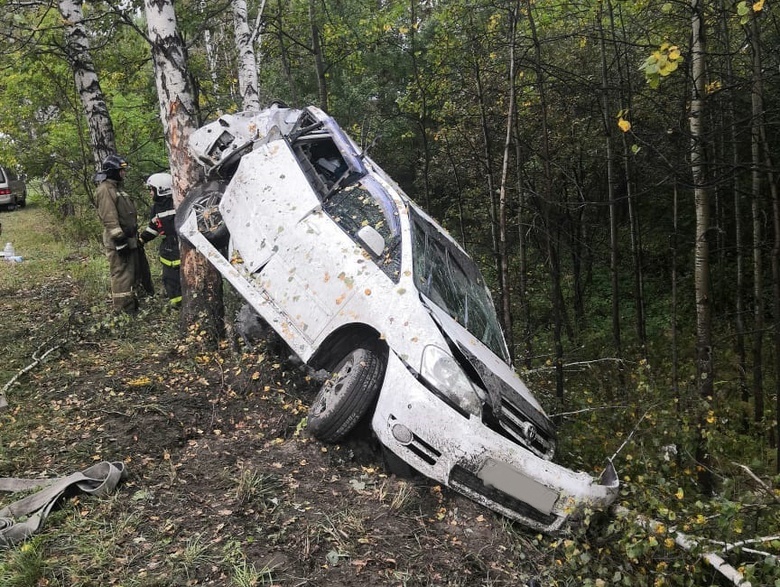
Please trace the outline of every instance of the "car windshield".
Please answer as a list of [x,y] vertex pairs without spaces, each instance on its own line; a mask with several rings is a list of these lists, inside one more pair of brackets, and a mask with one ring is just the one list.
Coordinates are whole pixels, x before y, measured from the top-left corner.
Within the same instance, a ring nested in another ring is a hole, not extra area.
[[480,271],[472,259],[454,245],[435,227],[411,208],[413,240],[413,267],[415,284],[421,293],[446,312],[498,356],[508,363],[509,359],[506,347],[491,298]]

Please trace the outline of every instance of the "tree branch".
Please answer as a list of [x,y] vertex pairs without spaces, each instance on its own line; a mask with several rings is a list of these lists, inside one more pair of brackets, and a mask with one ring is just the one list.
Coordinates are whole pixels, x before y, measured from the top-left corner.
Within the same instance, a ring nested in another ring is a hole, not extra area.
[[[751,583],[745,579],[744,575],[727,562],[718,554],[702,550],[699,555],[727,580],[737,587],[752,587]],[[612,509],[617,515],[633,519],[641,527],[652,534],[660,534],[665,525],[660,522],[647,518],[621,506],[616,506]],[[687,535],[683,533],[672,530],[671,534],[676,544],[688,552],[701,547],[702,540]]]

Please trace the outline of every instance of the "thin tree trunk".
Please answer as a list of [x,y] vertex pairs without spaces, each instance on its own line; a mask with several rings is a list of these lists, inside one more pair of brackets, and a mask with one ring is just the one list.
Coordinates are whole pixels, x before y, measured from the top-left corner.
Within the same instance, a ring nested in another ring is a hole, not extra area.
[[692,80],[692,92],[689,121],[691,138],[690,161],[694,191],[696,218],[695,263],[694,273],[696,310],[696,351],[697,381],[700,409],[698,422],[699,432],[696,449],[696,458],[699,465],[699,480],[703,493],[710,496],[714,489],[714,481],[710,466],[710,457],[707,445],[708,408],[714,400],[713,388],[714,382],[714,363],[712,353],[711,308],[709,250],[708,234],[710,226],[709,196],[706,185],[706,160],[705,135],[703,124],[706,75],[706,59],[704,35],[703,0],[691,0],[692,16],[691,74]]
[[763,273],[763,240],[762,227],[763,219],[761,153],[761,132],[760,123],[762,115],[760,56],[757,39],[753,48],[753,85],[751,95],[751,107],[752,113],[751,130],[752,210],[753,232],[754,296],[753,368],[754,422],[759,423],[764,420],[763,357],[764,318]]
[[673,393],[675,398],[678,411],[681,410],[681,404],[679,392],[678,361],[678,279],[678,223],[679,219],[678,210],[678,189],[676,180],[674,184],[673,201],[673,230],[671,247],[671,345],[672,363],[671,368]]
[[606,46],[601,14],[598,14],[599,21],[598,23],[600,39],[602,83],[602,114],[604,127],[607,177],[607,190],[609,206],[610,252],[611,302],[611,313],[613,348],[618,360],[622,357],[620,310],[619,263],[619,247],[617,217],[617,204],[615,200],[615,187],[612,139],[612,130],[609,101],[609,84],[606,54]]
[[[145,9],[161,114],[169,156],[170,168],[173,179],[174,202],[177,207],[189,189],[201,178],[201,170],[188,151],[189,138],[198,125],[198,117],[192,82],[188,72],[186,47],[178,31],[175,10],[171,0],[145,0]],[[194,331],[206,333],[204,340],[207,345],[215,345],[223,333],[222,278],[216,269],[188,243],[181,241],[181,275],[183,297],[180,317],[183,333]]]
[[[734,172],[730,187],[733,197],[734,247],[735,277],[734,306],[735,314],[735,351],[738,359],[737,372],[741,400],[745,408],[743,422],[743,427],[747,430],[749,426],[749,417],[748,408],[750,400],[750,391],[747,380],[747,362],[745,338],[744,304],[745,292],[744,258],[745,252],[743,238],[742,201],[739,185],[739,175]],[[740,160],[736,120],[736,100],[735,81],[731,52],[726,53],[726,85],[730,88],[728,106],[725,113],[727,121],[728,137],[731,147],[731,156],[732,166],[735,170],[740,168]],[[727,47],[731,46],[729,33],[730,27],[729,19],[730,15],[723,0],[721,0],[722,32]]]
[[527,212],[527,200],[526,191],[523,187],[521,177],[521,161],[523,160],[519,140],[515,140],[516,177],[518,197],[518,217],[517,221],[518,229],[518,280],[519,300],[523,322],[523,364],[527,370],[531,368],[533,351],[531,332],[531,311],[528,293],[528,269],[527,236],[526,232],[529,224],[525,219]]
[[[246,0],[233,0],[233,14],[235,34],[235,42],[238,55],[238,74],[239,88],[243,110],[260,110],[260,103],[256,56],[253,44],[254,39],[248,24],[247,7]],[[261,15],[264,8],[265,0],[263,0],[259,9]]]
[[318,85],[319,101],[319,105],[322,110],[327,112],[328,108],[328,95],[327,82],[325,72],[325,63],[316,12],[316,0],[309,0],[309,14],[312,43],[312,50],[314,57]]
[[502,324],[509,345],[510,357],[514,359],[514,348],[512,328],[511,293],[509,274],[509,259],[507,247],[507,207],[508,175],[515,111],[515,48],[517,20],[520,9],[519,0],[517,0],[509,13],[510,22],[509,41],[509,100],[506,119],[506,128],[500,185],[498,223],[499,244],[498,255],[499,259],[500,277],[501,310]]
[[278,36],[280,51],[280,57],[282,62],[284,73],[288,83],[290,94],[293,104],[298,103],[298,96],[295,81],[293,76],[287,49],[283,32],[283,25],[282,14],[287,3],[283,0],[278,0],[277,4],[278,22],[277,36]]
[[479,111],[484,163],[485,177],[491,223],[490,227],[491,231],[492,247],[497,272],[500,274],[500,266],[498,253],[499,247],[498,232],[496,228],[497,224],[498,207],[495,195],[493,172],[492,142],[486,109],[486,104],[482,80],[482,75],[479,63],[475,58],[474,62],[474,76],[477,93],[477,99]]
[[[763,62],[760,38],[760,29],[756,12],[751,19],[750,34],[750,39],[753,55],[753,85],[752,89],[753,103],[753,124],[758,130],[758,136],[762,160],[765,166],[772,204],[772,220],[774,239],[770,261],[771,265],[773,298],[772,303],[774,322],[772,341],[773,345],[774,369],[775,374],[780,373],[780,218],[780,197],[773,170],[774,166],[771,153],[771,147],[768,139],[764,111]],[[776,414],[780,418],[780,377],[775,376],[774,391],[776,398]],[[777,419],[772,430],[772,442],[776,443],[778,457],[780,457],[780,443],[776,437],[777,431]],[[776,471],[780,472],[780,461],[776,461]]]
[[563,352],[562,334],[564,319],[563,299],[560,280],[560,268],[558,250],[553,235],[554,226],[551,220],[549,210],[553,202],[553,184],[552,171],[550,163],[550,153],[547,102],[544,75],[542,64],[541,47],[538,37],[533,16],[531,0],[525,0],[526,9],[535,55],[535,69],[537,89],[539,96],[541,112],[540,116],[542,143],[541,155],[543,171],[543,192],[539,209],[544,211],[544,221],[545,247],[548,258],[551,293],[553,325],[553,341],[555,358],[556,388],[556,395],[559,401],[563,402],[564,396]]
[[58,5],[60,13],[65,23],[66,37],[66,56],[73,71],[76,88],[82,103],[88,126],[96,171],[99,170],[102,162],[108,155],[116,152],[115,136],[112,122],[91,54],[88,31],[85,27],[81,3],[71,0],[59,0]]
[[635,320],[636,335],[643,352],[646,356],[646,339],[644,305],[644,284],[640,222],[637,211],[632,179],[630,171],[630,153],[625,134],[622,138],[623,154],[623,165],[624,180],[626,187],[626,198],[628,205],[631,251],[633,264]]

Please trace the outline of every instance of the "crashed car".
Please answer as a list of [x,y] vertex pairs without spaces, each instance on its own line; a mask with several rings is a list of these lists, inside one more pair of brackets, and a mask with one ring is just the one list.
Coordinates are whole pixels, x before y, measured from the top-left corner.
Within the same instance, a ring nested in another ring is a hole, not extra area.
[[514,520],[540,531],[553,533],[586,508],[604,509],[617,497],[618,479],[611,462],[598,479],[553,463],[556,430],[538,401],[513,369],[491,297],[477,265],[447,232],[422,210],[328,115],[314,106],[300,110],[274,104],[266,110],[225,115],[192,133],[189,150],[205,169],[208,181],[190,191],[177,212],[178,231],[207,259],[307,365],[330,373],[311,404],[307,428],[323,442],[339,442],[365,418],[384,449],[418,472]]

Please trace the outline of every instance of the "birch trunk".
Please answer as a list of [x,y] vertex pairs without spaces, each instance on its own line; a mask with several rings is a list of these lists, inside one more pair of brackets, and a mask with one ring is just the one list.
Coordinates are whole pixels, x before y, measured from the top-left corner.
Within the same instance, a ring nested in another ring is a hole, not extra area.
[[73,71],[76,88],[83,106],[89,130],[93,153],[95,169],[99,170],[102,162],[108,155],[116,152],[115,133],[91,54],[88,31],[85,27],[81,3],[71,0],[59,0],[58,7],[65,24],[66,56]]
[[[189,138],[198,125],[198,117],[192,82],[188,72],[186,47],[178,30],[175,10],[171,0],[144,0],[161,116],[169,154],[170,170],[173,177],[174,203],[177,207],[189,189],[198,182],[202,172],[195,160],[188,153]],[[181,272],[182,290],[181,327],[185,333],[197,328],[197,332],[206,332],[205,343],[214,345],[223,333],[222,279],[219,273],[207,260],[188,244],[181,241]]]
[[[256,54],[253,47],[254,38],[248,25],[247,8],[246,0],[233,0],[233,14],[236,46],[238,57],[238,74],[239,88],[243,110],[260,110],[260,104]],[[265,2],[263,1],[259,10],[261,15]]]
[[705,133],[703,128],[706,64],[704,36],[703,7],[704,0],[691,0],[692,18],[691,74],[692,80],[692,93],[689,120],[691,139],[690,161],[694,193],[696,217],[695,264],[696,338],[697,382],[700,401],[699,428],[696,451],[696,458],[699,465],[699,480],[704,494],[710,495],[714,489],[712,473],[709,466],[710,458],[707,447],[707,408],[713,400],[714,370],[712,351],[710,274],[708,233],[710,227],[709,194],[706,185],[706,167]]

